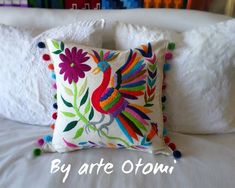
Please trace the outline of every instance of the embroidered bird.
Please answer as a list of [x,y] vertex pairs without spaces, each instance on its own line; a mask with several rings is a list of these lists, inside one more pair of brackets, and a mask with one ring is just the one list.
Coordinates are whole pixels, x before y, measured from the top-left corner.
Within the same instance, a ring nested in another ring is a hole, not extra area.
[[[137,141],[139,140],[138,136],[143,137],[145,132],[148,132],[146,127],[150,125],[148,121],[150,119],[147,114],[152,111],[145,107],[134,104],[128,101],[132,100],[136,100],[144,94],[145,86],[146,71],[145,66],[144,60],[139,57],[137,52],[130,51],[129,55],[124,65],[117,70],[111,78],[112,70],[110,64],[110,62],[116,59],[119,53],[111,52],[109,51],[105,53],[101,50],[100,53],[93,51],[91,55],[97,65],[97,66],[93,71],[94,74],[97,74],[101,71],[103,74],[103,78],[101,84],[94,91],[91,98],[92,104],[95,109],[99,112],[103,114],[109,114],[113,122],[115,120],[123,133],[131,143],[134,143],[133,139]],[[101,126],[100,129],[106,128],[107,127]]]

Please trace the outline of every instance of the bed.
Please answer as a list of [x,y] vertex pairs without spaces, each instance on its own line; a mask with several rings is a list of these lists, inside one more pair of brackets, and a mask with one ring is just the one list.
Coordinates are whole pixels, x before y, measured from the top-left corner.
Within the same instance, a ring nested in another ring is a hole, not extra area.
[[[97,149],[84,150],[62,154],[56,153],[48,153],[36,158],[31,158],[31,152],[36,139],[51,132],[50,128],[26,124],[0,118],[0,188],[15,188],[32,187],[37,188],[72,187],[92,187],[103,188],[110,187],[114,188],[123,187],[127,187],[131,188],[138,187],[164,187],[195,188],[199,187],[214,188],[218,188],[222,187],[231,188],[235,187],[235,162],[235,153],[234,134],[206,135],[191,135],[176,133],[170,133],[171,138],[177,142],[177,146],[184,155],[180,160],[176,161],[171,157],[160,156],[154,156],[144,153],[125,150]],[[116,20],[128,22],[162,27],[179,31],[187,30],[197,27],[215,23],[230,19],[229,17],[204,12],[194,11],[162,9],[156,10],[152,9],[143,10],[139,9],[133,10],[90,11],[54,10],[30,9],[0,8],[0,23],[36,29],[40,31],[59,25],[77,20],[104,18],[108,20],[105,27],[106,33],[105,43],[104,47],[113,47],[112,38],[113,21]],[[114,170],[112,174],[107,174],[102,170],[97,174],[95,170],[90,174],[79,175],[78,171],[83,164],[98,163],[103,158],[105,163],[111,162],[114,166]],[[151,173],[144,175],[140,168],[135,175],[135,165],[140,158],[145,165],[149,163],[167,165],[174,168],[172,173]],[[51,164],[54,159],[59,159],[61,163],[66,165],[71,164],[71,169],[65,182],[63,184],[64,173],[60,172],[54,173],[50,173],[51,169]],[[134,166],[134,170],[126,175],[122,170],[122,164],[130,159]],[[54,19],[62,16],[63,19]]]

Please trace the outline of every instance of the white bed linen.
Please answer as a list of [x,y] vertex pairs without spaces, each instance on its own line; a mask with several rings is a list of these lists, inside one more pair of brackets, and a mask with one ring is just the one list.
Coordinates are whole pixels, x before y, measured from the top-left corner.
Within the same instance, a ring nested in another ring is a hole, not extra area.
[[[158,156],[154,156],[145,153],[125,150],[93,149],[72,152],[64,154],[54,153],[48,153],[36,158],[30,159],[29,156],[34,144],[38,137],[50,133],[48,128],[33,126],[19,123],[7,120],[0,119],[0,188],[61,188],[66,187],[73,188],[77,187],[92,188],[118,188],[122,187],[135,188],[148,188],[153,187],[174,188],[196,188],[200,187],[205,188],[234,188],[235,182],[235,139],[234,134],[213,135],[203,136],[178,134],[171,134],[172,140],[177,141],[177,145],[184,155],[175,165],[172,157]],[[134,176],[134,173],[126,175],[121,171],[121,166],[125,160],[130,160],[133,162],[137,162],[139,158],[143,158],[144,163],[149,162],[155,164],[156,162],[175,167],[172,174],[164,174],[158,173],[155,175],[151,174],[144,176],[141,172]],[[94,172],[92,175],[83,175],[79,176],[77,172],[82,163],[99,162],[102,157],[105,162],[110,162],[114,164],[114,172],[110,175],[106,175],[102,170],[97,176]],[[65,164],[72,163],[71,171],[67,179],[64,184],[62,183],[63,173],[50,174],[50,164],[52,160],[58,158]]]
[[226,16],[222,15],[199,11],[190,10],[164,9],[140,9],[118,10],[67,10],[53,9],[55,10],[48,9],[26,8],[28,9],[11,8],[13,7],[5,8],[7,7],[1,8],[0,6],[0,23],[3,23],[9,25],[19,26],[24,28],[37,30],[39,32],[46,30],[50,28],[78,21],[81,21],[91,19],[105,19],[106,23],[105,25],[104,38],[104,47],[113,48],[114,46],[113,42],[115,21],[119,21],[128,23],[151,26],[157,26],[160,28],[171,29],[177,31],[183,31],[198,27],[216,23],[231,19],[231,17]]

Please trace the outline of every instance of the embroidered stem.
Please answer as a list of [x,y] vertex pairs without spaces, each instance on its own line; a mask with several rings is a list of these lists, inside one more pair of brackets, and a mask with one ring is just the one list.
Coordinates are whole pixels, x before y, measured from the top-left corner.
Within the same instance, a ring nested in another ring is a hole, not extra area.
[[146,90],[144,94],[145,103],[145,107],[149,107],[153,106],[153,103],[152,103],[155,97],[156,84],[157,76],[157,61],[156,54],[154,54],[153,57],[149,58],[147,58],[148,64],[148,76],[146,86]]
[[82,121],[86,124],[89,124],[89,121],[85,118],[86,117],[82,115],[77,107],[77,96],[78,92],[77,89],[77,85],[74,81],[73,83],[74,89],[74,102],[73,107],[77,115],[80,119]]
[[126,141],[121,138],[107,135],[104,131],[101,130],[101,134],[107,138],[113,140],[118,140],[124,143],[127,147],[131,147]]

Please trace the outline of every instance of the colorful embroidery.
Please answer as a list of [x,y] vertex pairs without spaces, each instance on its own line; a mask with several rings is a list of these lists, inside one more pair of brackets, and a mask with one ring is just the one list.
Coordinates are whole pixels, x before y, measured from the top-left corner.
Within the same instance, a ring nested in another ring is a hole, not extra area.
[[155,97],[156,86],[157,74],[157,61],[156,54],[154,53],[152,53],[152,48],[150,42],[147,47],[147,45],[142,45],[141,47],[143,48],[139,49],[138,49],[142,55],[142,56],[146,57],[146,59],[148,62],[148,68],[147,66],[148,75],[147,80],[145,94],[144,92],[145,107],[150,107],[154,105],[153,103],[152,103]]
[[[112,70],[109,64],[111,60],[106,60],[102,57],[98,56],[98,53],[94,51],[92,57],[95,57],[94,60],[97,64],[96,72],[103,71],[103,78],[102,82],[98,88],[93,92],[91,100],[93,105],[95,109],[101,113],[110,115],[111,119],[116,121],[124,135],[125,135],[129,142],[134,143],[133,140],[139,141],[138,136],[143,137],[143,132],[147,131],[148,122],[146,120],[151,119],[145,114],[152,111],[146,109],[142,106],[135,105],[125,99],[132,99],[134,100],[144,94],[143,90],[145,89],[145,64],[143,64],[144,60],[142,60],[137,56],[137,52],[133,53],[131,49],[129,55],[129,56],[126,62],[121,68],[117,70],[112,78],[112,87],[108,87],[110,84],[111,78],[111,74]],[[100,128],[101,130],[104,129],[108,130],[108,124]],[[116,60],[113,57],[112,60]],[[105,56],[109,57],[108,54]]]
[[[159,128],[158,121],[153,122],[152,115],[153,111],[155,94],[157,90],[157,74],[158,60],[157,55],[153,52],[151,44],[143,45],[139,48],[135,50],[130,50],[126,59],[122,66],[114,71],[112,64],[119,63],[119,52],[103,50],[88,50],[80,49],[76,47],[66,48],[63,42],[52,40],[50,45],[53,46],[51,51],[52,55],[58,57],[55,65],[58,69],[59,73],[54,73],[54,66],[52,71],[54,78],[60,74],[65,82],[60,82],[60,89],[57,101],[53,106],[56,110],[59,105],[59,112],[52,114],[56,120],[57,115],[67,121],[63,129],[63,133],[62,142],[69,148],[74,149],[107,147],[112,148],[128,148],[136,150],[145,150],[151,152],[150,147],[155,136],[162,136],[162,133],[159,134]],[[102,78],[96,88],[89,86],[90,79],[95,79],[99,72]],[[165,134],[164,140],[174,152],[175,157],[179,156],[176,149]],[[39,145],[43,146],[50,141],[45,138],[40,140]],[[98,136],[102,140],[91,140],[94,134]],[[98,113],[100,117],[99,121],[94,121],[94,118]],[[118,130],[119,127],[120,134],[115,133],[111,130]],[[34,155],[38,154],[37,150]],[[71,133],[74,136],[70,137]]]
[[80,78],[84,78],[85,76],[85,72],[89,71],[91,68],[90,66],[85,64],[85,62],[90,58],[87,56],[87,52],[83,52],[82,48],[78,50],[75,46],[71,51],[67,48],[65,50],[65,54],[60,54],[60,58],[63,62],[59,64],[60,70],[60,74],[64,74],[64,78],[65,82],[68,78],[68,82],[71,84],[73,82],[77,83],[79,79]]

